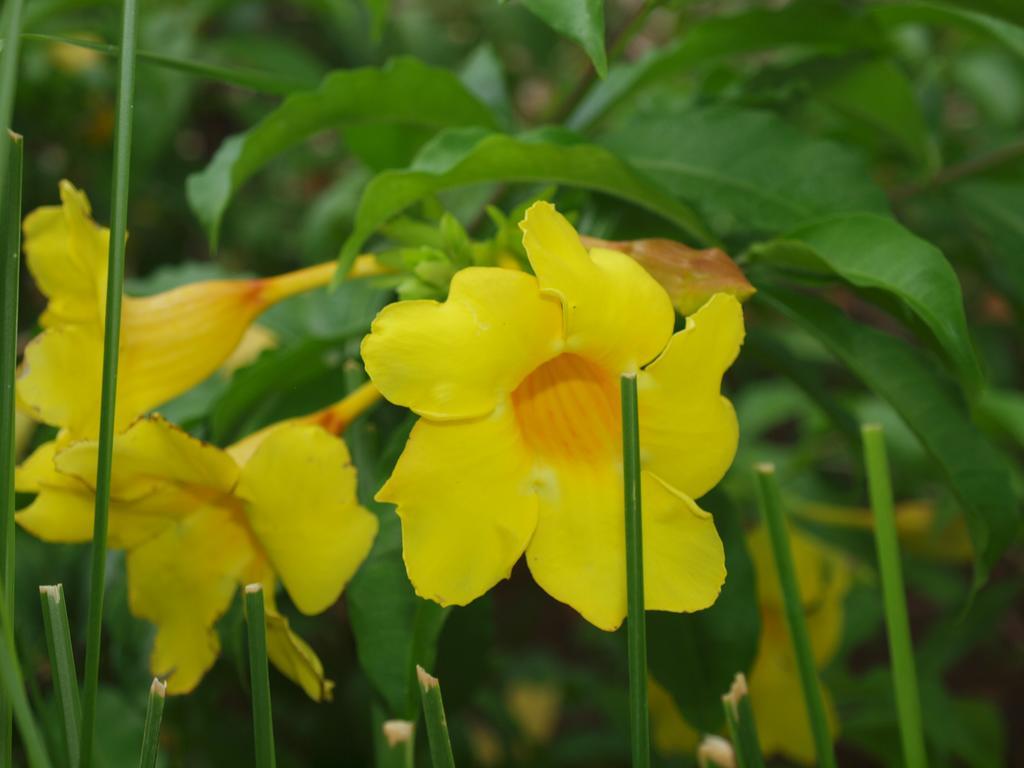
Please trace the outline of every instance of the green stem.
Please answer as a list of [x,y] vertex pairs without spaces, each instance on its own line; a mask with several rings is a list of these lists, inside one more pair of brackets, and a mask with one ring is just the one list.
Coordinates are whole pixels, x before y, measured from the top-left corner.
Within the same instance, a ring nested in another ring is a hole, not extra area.
[[82,711],[82,767],[89,768],[93,760],[96,697],[98,688],[105,578],[106,551],[115,423],[116,396],[127,221],[127,207],[130,173],[135,75],[135,55],[138,24],[137,0],[124,0],[123,9],[115,127],[109,258],[106,292],[105,322],[95,510],[90,571],[90,594]]
[[630,725],[633,768],[647,768],[650,764],[650,734],[647,683],[648,682],[643,557],[642,516],[637,393],[636,374],[624,374],[620,381],[621,397],[625,516],[627,615]]
[[76,670],[63,587],[59,584],[54,586],[40,586],[39,591],[45,632],[55,692],[57,696],[69,765],[73,767],[79,765],[80,751],[81,710]]
[[245,587],[244,593],[248,638],[253,722],[256,760],[255,764],[257,768],[274,768],[276,762],[274,744],[269,674],[263,589],[261,584],[250,584]]
[[41,733],[37,725],[27,697],[15,646],[10,634],[13,621],[0,604],[0,634],[3,638],[0,642],[0,691],[3,695],[3,699],[9,703],[30,768],[50,768],[51,764]]
[[917,681],[900,558],[889,466],[882,427],[875,424],[862,426],[862,433],[871,505],[873,511],[875,541],[881,577],[887,633],[892,664],[894,689],[904,760],[906,768],[925,768],[927,760],[922,725]]
[[[297,91],[313,89],[317,83],[281,77],[272,73],[250,68],[221,66],[193,60],[173,57],[144,50],[136,50],[136,57],[138,61],[177,71],[218,82],[246,88],[262,93],[285,96]],[[109,56],[116,56],[120,50],[118,46],[93,41],[54,35],[33,33],[23,33],[21,38],[26,41],[55,43],[96,51]]]
[[406,720],[386,720],[381,727],[388,751],[388,764],[400,765],[404,768],[415,768],[415,722]]
[[[3,474],[0,489],[0,599],[6,616],[14,616],[15,556],[14,487],[15,447],[15,385],[17,362],[17,336],[20,269],[20,226],[23,142],[21,137],[14,134],[0,134],[0,151],[4,168],[0,170],[2,197],[0,201],[0,224],[3,228],[3,262],[0,274],[1,328],[0,370],[0,462]],[[12,763],[13,720],[10,705],[6,697],[0,697],[0,765],[8,768]],[[13,621],[6,628],[6,642],[14,649]]]
[[443,703],[438,679],[425,671],[422,666],[417,666],[416,671],[420,689],[433,768],[454,768],[454,761]]
[[148,700],[146,718],[139,764],[139,768],[155,768],[159,752],[159,737],[166,695],[166,684],[155,677],[152,682]]
[[822,768],[835,768],[836,762],[809,638],[790,545],[774,468],[772,464],[760,464],[756,467],[759,507],[767,525],[779,578],[784,598],[786,618],[797,661],[804,697],[815,745],[818,765]]
[[724,713],[735,751],[737,768],[764,768],[764,762],[759,743],[753,711],[748,693],[746,678],[741,672],[736,676],[729,692],[722,697]]

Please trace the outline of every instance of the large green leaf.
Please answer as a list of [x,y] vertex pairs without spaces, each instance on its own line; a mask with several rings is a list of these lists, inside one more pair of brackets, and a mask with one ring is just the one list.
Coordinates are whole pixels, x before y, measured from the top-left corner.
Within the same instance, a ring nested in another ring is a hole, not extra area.
[[595,69],[601,77],[605,76],[607,69],[607,62],[604,39],[605,35],[604,0],[523,0],[523,5],[557,32],[579,43],[593,63]]
[[702,507],[712,512],[726,551],[727,580],[717,600],[709,609],[691,614],[652,612],[648,614],[648,653],[651,674],[671,695],[688,722],[704,732],[715,732],[721,727],[723,718],[721,696],[727,692],[736,672],[748,672],[756,654],[760,629],[760,620],[753,567],[746,545],[739,514],[722,491],[716,491],[701,500]]
[[959,281],[953,269],[940,251],[928,242],[916,236],[893,219],[865,213],[838,215],[815,221],[793,230],[782,240],[754,247],[751,252],[757,258],[774,264],[822,269],[833,273],[854,286],[881,291],[899,301],[927,327],[957,372],[966,389],[973,395],[981,390],[983,379],[970,337]]
[[360,248],[378,228],[410,205],[440,190],[484,182],[553,182],[602,192],[635,204],[662,216],[692,237],[704,242],[712,239],[695,213],[687,206],[673,199],[606,149],[583,142],[571,133],[555,129],[546,129],[516,136],[490,133],[480,129],[464,128],[443,132],[426,146],[409,169],[386,171],[375,177],[366,187],[357,215],[353,232],[342,248],[338,274],[345,274]]
[[1012,543],[1020,528],[1020,517],[1012,491],[1009,471],[1004,458],[987,440],[971,421],[963,404],[936,373],[934,366],[913,347],[887,334],[855,322],[834,306],[815,297],[757,280],[758,293],[755,300],[770,306],[796,322],[817,338],[877,395],[890,403],[917,437],[938,466],[965,513],[974,549],[975,587],[980,586],[1005,549]]
[[806,220],[831,213],[859,210],[885,212],[888,204],[880,189],[872,182],[863,158],[838,144],[805,135],[771,113],[723,106],[638,115],[601,141],[676,196],[697,205],[717,233],[744,231],[781,232],[799,225]]
[[723,57],[777,48],[795,47],[828,53],[853,49],[880,48],[880,40],[872,25],[860,15],[851,12],[838,3],[812,0],[793,3],[777,11],[753,10],[731,16],[717,17],[689,27],[680,40],[653,52],[639,61],[613,67],[605,80],[590,90],[567,121],[570,128],[582,129],[593,124],[617,104],[647,84],[694,66],[711,63]]
[[220,222],[233,195],[248,179],[274,157],[319,131],[357,123],[401,124],[435,130],[446,127],[463,125],[494,126],[494,120],[489,110],[467,91],[455,75],[447,70],[431,67],[413,58],[403,57],[394,60],[382,68],[365,68],[335,72],[327,76],[316,90],[293,94],[252,128],[225,140],[205,169],[188,177],[187,194],[190,206],[205,228],[213,246],[217,244]]

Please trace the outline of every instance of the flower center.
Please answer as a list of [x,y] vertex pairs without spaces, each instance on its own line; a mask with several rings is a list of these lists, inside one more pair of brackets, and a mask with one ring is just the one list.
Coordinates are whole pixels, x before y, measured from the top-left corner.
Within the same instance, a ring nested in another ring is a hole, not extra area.
[[565,353],[543,364],[526,377],[512,393],[512,402],[518,424],[527,446],[539,456],[550,459],[572,460],[590,463],[619,454],[621,441],[621,409],[616,379],[600,367],[577,355]]

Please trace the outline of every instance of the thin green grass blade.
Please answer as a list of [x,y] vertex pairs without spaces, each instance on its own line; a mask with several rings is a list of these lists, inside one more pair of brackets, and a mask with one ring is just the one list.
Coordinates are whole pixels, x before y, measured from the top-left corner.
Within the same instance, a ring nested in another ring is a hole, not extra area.
[[455,764],[447,724],[441,692],[438,679],[425,671],[420,665],[416,669],[423,709],[433,768],[454,768]]
[[821,768],[835,768],[836,762],[815,666],[800,595],[774,467],[770,464],[758,464],[756,468],[759,507],[768,529],[775,561],[784,598],[787,623],[797,659],[800,678],[815,745],[818,764]]
[[155,677],[151,685],[148,701],[144,732],[139,764],[139,768],[155,768],[159,752],[159,743],[160,731],[166,695],[166,684]]
[[[287,78],[273,73],[245,67],[216,65],[196,60],[179,58],[144,50],[136,50],[136,58],[140,62],[180,72],[211,81],[242,87],[261,93],[283,96],[302,90],[314,89],[317,85],[316,81]],[[21,37],[23,41],[53,43],[72,46],[99,52],[109,56],[117,56],[120,50],[118,46],[84,39],[39,33],[23,33]]]
[[626,559],[627,581],[627,628],[629,683],[630,727],[633,768],[648,768],[650,764],[650,733],[647,683],[648,679],[643,557],[637,380],[635,374],[625,374],[620,379],[622,418],[622,432],[625,502]]
[[894,690],[904,761],[907,768],[925,768],[927,761],[921,718],[919,693],[906,603],[894,509],[890,472],[883,431],[880,425],[871,424],[862,426],[862,434],[870,497],[874,520],[874,534],[881,577],[886,624],[892,666]]
[[96,498],[90,570],[90,595],[82,709],[82,768],[88,768],[92,765],[101,644],[107,536],[113,452],[118,362],[127,224],[127,208],[130,173],[135,77],[135,57],[138,23],[137,0],[124,0],[123,6],[117,101],[115,123],[110,245],[106,300]]
[[[3,426],[0,436],[0,465],[4,474],[0,486],[0,598],[5,615],[14,616],[15,558],[14,486],[15,446],[15,384],[17,361],[17,338],[20,268],[20,226],[23,142],[21,137],[11,133],[0,134],[4,145],[0,149],[4,163],[0,219],[3,229],[3,262],[0,274],[0,297],[2,318],[0,360],[0,422]],[[7,768],[12,764],[13,719],[8,697],[0,697],[0,764]],[[13,624],[7,627],[6,642],[14,649]]]
[[61,715],[61,724],[65,738],[66,752],[70,766],[79,766],[80,749],[81,709],[77,677],[63,587],[58,584],[39,587],[41,607],[54,687]]
[[389,751],[388,758],[388,765],[394,764],[403,768],[415,768],[415,723],[407,720],[387,720],[382,725],[382,731]]
[[737,673],[729,692],[722,697],[723,707],[728,728],[734,747],[737,768],[764,768],[765,763],[761,752],[745,675]]
[[7,634],[9,623],[5,614],[2,618],[3,632],[3,640],[0,644],[0,686],[4,699],[10,702],[13,715],[30,768],[50,768],[51,764],[50,759],[27,697],[23,680],[14,645]]
[[255,768],[274,768],[276,761],[274,743],[269,675],[263,590],[261,584],[248,584],[244,590],[245,611],[248,630],[248,638],[255,749]]

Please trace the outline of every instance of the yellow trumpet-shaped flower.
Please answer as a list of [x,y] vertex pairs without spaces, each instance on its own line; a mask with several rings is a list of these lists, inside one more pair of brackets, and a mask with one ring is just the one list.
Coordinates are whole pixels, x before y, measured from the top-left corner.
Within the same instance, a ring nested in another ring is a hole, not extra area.
[[[66,429],[69,438],[94,438],[98,431],[109,231],[93,222],[87,196],[65,181],[60,184],[61,205],[38,208],[24,220],[24,246],[27,266],[49,303],[40,320],[45,331],[27,346],[18,386],[19,403],[37,420]],[[116,429],[121,432],[139,416],[187,390],[213,373],[233,353],[253,319],[279,300],[328,283],[334,272],[333,262],[271,278],[201,281],[151,296],[124,298],[119,359]]]
[[604,630],[615,630],[626,614],[619,376],[626,372],[638,374],[642,479],[646,605],[654,610],[697,611],[714,603],[725,577],[723,549],[711,516],[694,502],[719,481],[734,457],[739,431],[732,406],[720,393],[721,377],[737,355],[744,333],[740,303],[730,295],[715,295],[673,336],[674,310],[664,289],[627,255],[597,247],[587,252],[571,225],[549,203],[535,203],[520,226],[534,275],[498,268],[468,268],[454,275],[446,302],[406,300],[381,310],[361,348],[368,373],[386,398],[420,415],[393,473],[376,498],[398,505],[407,571],[418,594],[445,605],[469,603],[506,577],[524,552],[533,577],[542,588]]
[[[749,692],[762,751],[766,756],[777,754],[799,764],[813,765],[816,758],[813,736],[807,717],[796,658],[785,621],[785,606],[766,529],[758,528],[747,538],[755,569],[762,627],[758,650],[749,678]],[[844,602],[852,584],[852,568],[841,555],[809,536],[790,528],[790,542],[815,664],[820,671],[830,663],[838,651],[843,628]],[[701,736],[683,717],[668,691],[651,678],[649,692],[653,742],[662,754],[694,754]],[[829,691],[822,686],[821,690],[830,731],[834,738],[838,731],[838,720]]]
[[[267,593],[268,651],[272,663],[316,700],[329,699],[333,683],[325,678],[321,662],[305,642],[293,634],[272,600],[278,578],[300,612],[315,615],[332,605],[369,552],[378,528],[377,518],[356,501],[356,474],[344,442],[333,434],[372,400],[366,387],[338,405],[307,418],[288,421],[262,431],[240,451],[223,450],[195,439],[156,415],[140,419],[115,438],[109,526],[109,546],[126,550],[129,607],[135,615],[156,624],[157,632],[151,659],[152,673],[168,680],[168,693],[191,692],[219,655],[219,640],[214,627],[242,583],[262,582]],[[16,516],[21,526],[41,539],[54,542],[83,542],[92,537],[98,447],[96,441],[79,441],[62,448],[53,442],[43,445],[17,470],[17,490],[38,494],[33,502]]]

